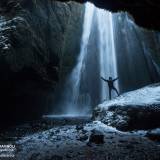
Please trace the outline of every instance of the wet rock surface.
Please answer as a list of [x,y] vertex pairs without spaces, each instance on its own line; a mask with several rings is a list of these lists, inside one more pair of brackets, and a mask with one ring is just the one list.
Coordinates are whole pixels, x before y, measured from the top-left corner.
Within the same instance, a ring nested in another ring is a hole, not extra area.
[[160,129],[156,129],[154,130],[149,131],[146,133],[146,137],[147,137],[152,140],[157,142],[160,143]]
[[[137,24],[138,24],[141,26],[153,29],[160,29],[160,23],[156,20],[157,18],[155,17],[159,17],[159,13],[158,10],[160,6],[160,5],[159,1],[153,0],[142,0],[138,2],[134,0],[118,0],[114,1],[108,0],[94,1],[96,0],[91,0],[89,1],[93,3],[97,6],[101,8],[106,8],[104,9],[109,10],[113,12],[122,11],[126,11],[132,14]],[[74,0],[81,3],[85,1],[82,0]],[[65,1],[69,1],[67,0],[62,0]]]
[[[58,82],[68,73],[74,64],[76,55],[79,53],[83,19],[83,6],[80,4],[72,2],[68,3],[63,3],[56,1],[48,1],[44,0],[32,1],[12,1],[8,0],[3,3],[0,1],[0,72],[1,76],[0,81],[0,95],[1,99],[0,103],[1,107],[0,118],[0,128],[17,124],[32,120],[39,119],[42,115],[50,110],[49,104],[51,104],[54,98],[54,92]],[[10,117],[10,121],[6,120],[8,115]]]
[[104,134],[100,131],[96,130],[92,130],[91,133],[90,137],[89,138],[89,142],[92,143],[99,144],[103,144],[104,142]]
[[[136,2],[138,1],[132,0],[118,0],[114,1],[108,0],[94,1],[96,0],[90,0],[90,2],[94,3],[97,7],[104,8],[113,12],[124,11],[126,11],[132,14],[137,24],[138,24],[141,26],[152,29],[160,29],[160,24],[157,20],[159,17],[159,10],[160,4],[158,0],[143,0]],[[13,6],[17,6],[16,1],[6,0],[2,0],[0,6],[6,6],[6,8],[1,8],[1,13],[4,9],[4,11],[8,11],[8,10],[13,8]],[[29,1],[23,0],[22,2],[17,0],[17,2],[20,2],[25,5],[29,5],[32,3]],[[84,0],[74,0],[74,1],[82,3],[87,2]],[[58,0],[65,2],[70,0]],[[6,4],[9,3],[8,5]],[[37,2],[36,0],[35,2]]]
[[117,129],[124,130],[148,129],[150,129],[155,128],[160,126],[160,101],[159,97],[160,93],[160,85],[158,84],[154,84],[156,85],[151,85],[138,90],[133,91],[123,94],[115,99],[111,100],[112,101],[107,101],[95,108],[93,119],[99,120],[108,125],[116,127]]
[[[85,124],[83,120],[83,123],[71,124],[67,124],[50,125],[47,123],[48,129],[44,128],[43,127],[42,123],[39,123],[39,130],[35,131],[33,125],[28,125],[28,127],[17,127],[15,133],[18,139],[10,139],[8,142],[16,145],[16,160],[52,160],[66,160],[70,159],[75,160],[84,160],[88,159],[101,160],[107,160],[105,159],[114,160],[125,160],[160,160],[160,147],[158,143],[150,140],[144,136],[148,131],[130,132],[121,132],[98,121],[92,122],[86,122]],[[82,128],[77,130],[78,125],[83,126]],[[3,143],[5,141],[1,138],[0,142]],[[28,133],[29,127],[32,132]],[[14,134],[13,129],[12,131],[12,137]],[[23,129],[24,135],[21,134]],[[4,135],[7,137],[7,134]],[[6,139],[5,143],[7,143]]]

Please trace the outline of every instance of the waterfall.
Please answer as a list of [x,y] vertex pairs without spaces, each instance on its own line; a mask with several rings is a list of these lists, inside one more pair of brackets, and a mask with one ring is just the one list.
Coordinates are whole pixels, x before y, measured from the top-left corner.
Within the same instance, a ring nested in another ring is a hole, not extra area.
[[[96,9],[98,31],[99,33],[99,46],[100,64],[100,72],[101,76],[107,79],[109,78],[107,77],[117,78],[117,66],[115,49],[114,34],[113,26],[112,15],[111,13],[101,9]],[[102,101],[108,97],[108,88],[105,87],[109,87],[105,84],[107,82],[101,81],[101,99]],[[115,85],[118,89],[118,83],[117,83]]]
[[126,12],[120,12],[122,13],[117,13],[112,15],[114,20],[113,22],[114,24],[114,30],[115,34],[114,35],[116,50],[117,57],[117,61],[119,80],[119,89],[121,93],[137,89],[152,83],[158,82],[159,78],[159,75],[154,63],[153,59],[153,55],[159,52],[160,51],[156,50],[158,42],[155,41],[155,36],[154,32],[141,28],[135,24],[132,17]]
[[91,28],[92,24],[92,20],[94,11],[94,5],[90,3],[86,3],[85,7],[85,11],[83,27],[83,31],[81,43],[81,48],[80,53],[78,58],[77,63],[69,77],[66,83],[66,88],[64,92],[65,95],[62,101],[63,101],[60,105],[64,107],[63,114],[70,115],[78,115],[87,113],[87,111],[89,108],[89,106],[87,106],[90,102],[89,98],[86,97],[88,96],[84,96],[84,97],[80,95],[80,87],[82,72],[84,72],[85,68],[85,57],[87,53],[87,48],[90,35]]
[[[149,47],[150,41],[150,37],[154,37],[153,33],[149,35],[147,32],[139,28],[126,13],[111,14],[111,13],[102,9],[96,8],[92,3],[85,3],[85,12],[84,17],[83,30],[81,42],[81,48],[76,64],[71,73],[67,79],[61,96],[57,108],[61,108],[58,114],[62,114],[70,116],[79,116],[91,114],[92,109],[97,105],[105,100],[109,99],[108,89],[109,90],[107,83],[100,79],[101,76],[106,79],[110,77],[115,78],[119,77],[119,81],[115,81],[115,87],[122,93],[131,90],[137,89],[148,84],[152,83],[153,80],[157,79],[157,72],[152,61],[147,59],[152,59],[148,56],[150,51]],[[112,98],[117,96],[113,91]],[[145,38],[147,34],[149,38]]]
[[[113,30],[112,17],[111,13],[97,8],[92,4],[87,2],[85,5],[85,11],[83,27],[83,32],[81,42],[81,48],[79,56],[76,64],[66,82],[65,86],[59,107],[63,107],[62,111],[64,115],[84,115],[90,113],[92,109],[91,104],[97,105],[99,103],[108,98],[107,83],[101,80],[100,75],[107,79],[111,76],[111,77],[116,78],[117,76],[116,56],[115,52],[114,37]],[[98,48],[95,54],[97,58],[94,63],[90,62],[93,57],[93,62],[95,58],[93,53],[91,53],[89,45],[92,45],[92,36],[94,36],[97,38],[95,40]],[[89,67],[93,69],[99,68],[99,74],[95,75],[93,71],[89,71]],[[97,37],[96,37],[94,31],[92,30],[97,29]],[[93,96],[96,92],[101,96]],[[97,84],[101,84],[96,89],[96,80]],[[96,98],[97,104],[92,103]],[[87,83],[88,81],[88,85],[84,85]],[[88,58],[88,63],[87,61]]]

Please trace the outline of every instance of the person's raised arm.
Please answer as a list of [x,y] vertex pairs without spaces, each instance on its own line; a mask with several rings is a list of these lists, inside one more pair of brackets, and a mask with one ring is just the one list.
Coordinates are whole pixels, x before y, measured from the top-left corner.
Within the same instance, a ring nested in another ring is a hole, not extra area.
[[102,77],[100,78],[106,82],[108,82],[108,80],[107,80]]
[[119,79],[118,77],[113,80],[114,81],[115,81]]

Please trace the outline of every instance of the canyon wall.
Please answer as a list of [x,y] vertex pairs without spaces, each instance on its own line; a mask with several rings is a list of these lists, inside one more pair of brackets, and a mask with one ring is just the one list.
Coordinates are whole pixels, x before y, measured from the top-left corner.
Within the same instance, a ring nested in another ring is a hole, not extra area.
[[[72,2],[64,3],[53,1],[40,0],[38,1],[22,1],[18,4],[13,1],[11,1],[2,7],[0,7],[6,11],[1,13],[0,18],[0,75],[1,73],[0,82],[0,104],[1,108],[0,115],[0,120],[3,125],[12,122],[17,122],[42,116],[49,109],[48,107],[54,96],[54,92],[58,82],[63,81],[67,74],[75,63],[75,56],[79,53],[83,19],[84,7],[80,4]],[[10,122],[7,121],[8,118]]]

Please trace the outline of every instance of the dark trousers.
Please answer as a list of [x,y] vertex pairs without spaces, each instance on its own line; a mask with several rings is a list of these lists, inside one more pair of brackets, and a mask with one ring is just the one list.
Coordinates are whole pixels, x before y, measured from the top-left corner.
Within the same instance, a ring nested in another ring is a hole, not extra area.
[[114,87],[110,87],[109,90],[109,100],[111,100],[111,91],[114,90],[117,94],[119,97],[119,94],[118,90]]

